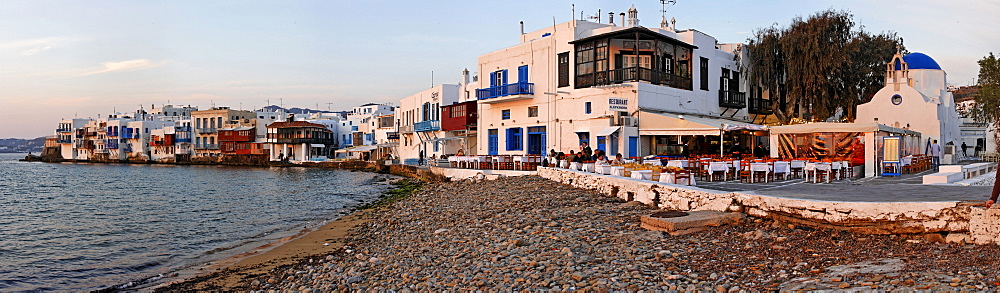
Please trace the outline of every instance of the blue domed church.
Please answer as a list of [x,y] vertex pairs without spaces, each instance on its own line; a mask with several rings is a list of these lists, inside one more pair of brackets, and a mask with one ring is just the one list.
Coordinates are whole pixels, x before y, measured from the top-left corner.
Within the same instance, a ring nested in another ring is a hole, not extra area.
[[[875,94],[871,101],[857,107],[856,122],[874,122],[899,128],[905,128],[920,132],[925,144],[929,141],[936,140],[943,146],[950,142],[958,145],[962,143],[959,128],[961,124],[952,94],[948,91],[946,73],[933,58],[925,54],[915,52],[903,56],[898,52],[887,65],[885,86]],[[941,163],[946,163],[944,157]]]

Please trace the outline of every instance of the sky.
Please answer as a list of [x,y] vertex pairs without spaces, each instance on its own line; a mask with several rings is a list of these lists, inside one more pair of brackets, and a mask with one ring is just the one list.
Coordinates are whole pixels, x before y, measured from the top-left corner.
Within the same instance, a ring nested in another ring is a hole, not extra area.
[[[642,26],[657,27],[661,18],[660,1],[505,1],[501,4],[481,1],[251,1],[90,1],[0,0],[0,120],[0,138],[31,138],[53,134],[60,119],[90,118],[167,104],[190,105],[205,109],[213,105],[252,110],[270,104],[346,111],[354,106],[370,102],[398,104],[399,99],[441,83],[458,83],[462,69],[475,69],[477,56],[517,44],[521,20],[528,32],[583,16],[594,16],[600,8],[604,23],[608,12],[623,13],[634,3]],[[1000,54],[1000,33],[993,18],[1000,14],[1000,2],[959,0],[866,1],[862,0],[831,1],[815,0],[731,1],[680,0],[666,9],[667,18],[675,18],[679,29],[695,28],[725,43],[745,42],[755,29],[774,25],[787,26],[791,19],[831,8],[851,12],[856,22],[870,32],[896,31],[910,51],[922,52],[936,59],[947,73],[949,84],[969,85],[978,74],[977,61],[993,51]]]

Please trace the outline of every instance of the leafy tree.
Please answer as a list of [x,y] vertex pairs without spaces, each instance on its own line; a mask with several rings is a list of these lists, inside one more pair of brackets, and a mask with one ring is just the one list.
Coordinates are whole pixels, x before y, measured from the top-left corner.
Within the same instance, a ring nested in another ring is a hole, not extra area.
[[[975,105],[970,112],[972,118],[981,123],[988,123],[994,126],[1000,125],[1000,62],[991,51],[989,55],[978,61],[980,67],[979,76],[979,90],[974,99]],[[995,136],[994,140],[1000,143],[1000,137]]]
[[771,104],[778,119],[786,123],[795,118],[824,120],[835,115],[840,109],[848,119],[853,119],[857,105],[870,101],[871,97],[884,86],[885,65],[896,51],[902,49],[902,40],[893,33],[874,34],[866,32],[854,22],[852,14],[842,11],[827,10],[816,13],[807,19],[796,17],[787,28],[773,26],[756,30],[753,36],[748,39],[747,52],[748,61],[743,63],[745,75],[750,83],[763,86],[775,102]]

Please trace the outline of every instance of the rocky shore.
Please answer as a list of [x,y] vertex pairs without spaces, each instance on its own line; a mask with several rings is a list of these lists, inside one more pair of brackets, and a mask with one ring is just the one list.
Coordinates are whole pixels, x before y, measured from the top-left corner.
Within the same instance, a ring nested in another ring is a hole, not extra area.
[[997,291],[1000,268],[1000,248],[995,245],[945,244],[899,236],[874,236],[808,228],[752,217],[744,224],[711,228],[706,231],[676,237],[639,228],[639,217],[654,212],[644,205],[530,176],[502,178],[492,181],[464,181],[429,184],[412,197],[354,215],[359,219],[342,242],[344,246],[255,273],[235,267],[166,287],[162,291],[210,290],[279,292],[376,291],[400,292],[481,290],[486,291],[677,291],[750,292],[780,290],[839,291]]

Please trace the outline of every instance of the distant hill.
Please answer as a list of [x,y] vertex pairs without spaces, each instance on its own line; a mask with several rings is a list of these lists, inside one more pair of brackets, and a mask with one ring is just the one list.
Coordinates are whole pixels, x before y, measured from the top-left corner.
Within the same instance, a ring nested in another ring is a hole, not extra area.
[[45,137],[40,137],[33,139],[22,139],[14,138],[0,139],[0,153],[37,153],[35,154],[41,153],[45,142]]
[[302,114],[325,113],[335,113],[343,115],[346,115],[347,111],[335,111],[317,110],[305,108],[299,108],[295,107],[286,109],[276,105],[271,105],[262,108],[263,110],[270,111],[276,111],[279,109],[284,109],[286,113],[297,114]]

